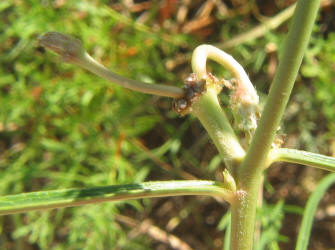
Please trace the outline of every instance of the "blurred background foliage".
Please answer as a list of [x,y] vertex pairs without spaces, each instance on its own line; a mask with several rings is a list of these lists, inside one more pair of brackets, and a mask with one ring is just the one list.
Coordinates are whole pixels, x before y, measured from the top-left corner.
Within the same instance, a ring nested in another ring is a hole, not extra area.
[[[130,0],[116,1],[100,0],[83,1],[67,0],[1,0],[0,5],[0,99],[0,195],[34,191],[140,182],[146,180],[193,179],[222,179],[221,174],[224,167],[213,145],[199,123],[192,116],[180,117],[171,110],[171,100],[137,93],[117,87],[85,71],[64,63],[52,53],[48,53],[37,44],[36,38],[46,31],[58,31],[78,36],[93,57],[121,75],[148,82],[181,86],[184,78],[190,73],[190,54],[197,45],[207,43],[223,47],[243,64],[264,100],[278,62],[278,54],[288,27],[287,17],[281,19],[277,16],[287,10],[295,2],[290,0],[265,1],[230,0],[182,1],[172,0],[142,1]],[[227,226],[227,204],[203,197],[176,197],[94,205],[0,217],[0,249],[222,249],[224,242],[223,234]],[[284,146],[304,149],[335,156],[335,36],[334,1],[323,1],[317,24],[281,128]],[[259,219],[264,231],[260,237],[258,249],[293,249],[299,225],[301,212],[308,196],[325,172],[288,164],[278,164],[268,170],[264,191],[265,203],[259,211]],[[334,207],[335,198],[333,188],[324,198],[317,215],[311,240],[311,249],[328,249],[335,246]],[[219,76],[228,76],[219,65],[210,63],[210,69]],[[274,21],[279,28],[273,29],[268,25],[259,26]],[[227,94],[222,96],[222,102],[226,104]]]

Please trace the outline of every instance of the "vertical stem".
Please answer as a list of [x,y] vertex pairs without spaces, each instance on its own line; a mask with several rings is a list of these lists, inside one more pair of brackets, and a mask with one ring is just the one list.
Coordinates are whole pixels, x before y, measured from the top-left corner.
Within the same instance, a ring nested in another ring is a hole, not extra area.
[[261,175],[253,177],[249,190],[238,190],[236,194],[236,202],[231,204],[232,219],[231,226],[232,224],[231,239],[231,250],[248,250],[252,249],[253,245],[254,231],[256,215],[257,200],[257,196],[259,185],[260,185]]
[[245,160],[242,165],[239,171],[241,180],[246,183],[254,175],[261,171],[269,153],[273,141],[281,119],[283,115],[289,98],[305,51],[310,37],[320,1],[321,0],[308,0],[310,1],[299,0],[293,18],[288,35],[284,44],[283,51],[280,57],[279,65],[272,83],[269,95],[266,102],[263,113],[252,141]]
[[[262,174],[261,179],[259,185],[258,191],[257,206],[256,210],[262,207],[263,203],[263,191],[264,181],[264,177]],[[254,245],[257,245],[260,239],[262,227],[262,224],[260,220],[258,222],[257,220],[255,224],[254,241]]]
[[284,112],[298,72],[306,48],[308,43],[316,16],[320,0],[298,0],[297,6],[295,11],[288,35],[284,44],[283,51],[280,58],[280,62],[274,78],[264,110],[246,156],[242,163],[238,168],[237,173],[237,194],[238,198],[236,203],[232,205],[232,233],[231,237],[233,250],[246,250],[252,249],[258,189],[260,184],[260,178],[279,124]]
[[261,171],[267,158],[279,124],[284,112],[290,95],[308,43],[316,16],[320,0],[299,0],[296,9],[290,29],[284,45],[280,60],[279,65],[272,83],[265,107],[249,149],[246,158],[239,171],[241,179],[250,179],[254,175]]

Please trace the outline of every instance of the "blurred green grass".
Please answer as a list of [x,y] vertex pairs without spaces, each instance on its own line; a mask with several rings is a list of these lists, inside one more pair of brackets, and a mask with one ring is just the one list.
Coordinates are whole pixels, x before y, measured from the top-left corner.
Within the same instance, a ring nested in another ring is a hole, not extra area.
[[[220,179],[223,167],[212,144],[197,121],[191,117],[180,118],[171,111],[171,100],[135,93],[110,84],[87,72],[62,62],[54,54],[48,53],[38,46],[36,39],[40,34],[49,31],[58,31],[78,36],[84,43],[86,48],[94,57],[119,74],[144,81],[181,86],[182,80],[191,70],[188,63],[177,63],[179,57],[183,59],[197,45],[203,43],[218,43],[225,41],[254,27],[259,21],[250,9],[234,13],[229,18],[217,11],[210,15],[216,22],[207,27],[189,33],[183,32],[182,25],[176,21],[174,12],[162,20],[162,1],[152,2],[151,7],[142,12],[130,12],[124,6],[122,14],[112,8],[116,6],[114,1],[65,1],[1,0],[0,5],[0,77],[1,102],[0,109],[0,195],[73,187],[84,187],[139,182],[145,180],[179,179],[196,177],[200,178]],[[148,235],[133,232],[130,226],[117,219],[118,213],[139,219],[151,218],[153,224],[164,228],[178,220],[176,228],[170,230],[196,249],[219,249],[223,244],[223,234],[215,228],[228,206],[219,204],[210,199],[196,198],[171,198],[104,204],[0,217],[0,248],[9,249],[154,249],[160,245]],[[283,129],[291,146],[328,154],[335,154],[329,145],[335,143],[334,110],[334,36],[332,26],[327,17],[327,11],[323,11],[318,23],[290,104]],[[287,25],[283,25],[279,30],[266,32],[260,39],[238,45],[229,51],[244,65],[260,92],[266,93],[273,76],[273,70]],[[273,203],[286,199],[293,201],[299,196],[298,205],[303,205],[304,191],[289,195],[275,196],[276,191],[286,187],[281,182],[295,173],[290,172],[283,176],[270,170],[265,197]],[[282,224],[276,219],[273,227],[269,226],[273,239],[266,244],[275,246],[288,239],[278,233]],[[185,22],[196,16],[207,1],[194,1]],[[271,6],[260,11],[272,16],[290,3],[284,0],[280,7]],[[242,10],[243,4],[236,1],[226,1],[229,11]],[[216,64],[209,65],[218,76],[226,74]],[[265,221],[271,221],[272,210],[264,206]],[[274,208],[281,217],[285,207],[280,201]],[[303,186],[303,180],[291,185]],[[144,17],[144,25],[139,21]]]
[[[152,97],[139,94],[114,87],[109,87],[106,82],[86,72],[63,63],[55,56],[39,48],[36,39],[38,35],[50,30],[55,30],[75,35],[81,38],[94,56],[121,74],[152,81],[172,81],[174,77],[168,74],[163,74],[164,66],[158,55],[161,53],[158,38],[148,38],[145,33],[136,32],[132,27],[117,27],[117,21],[100,1],[91,2],[67,1],[63,6],[55,7],[52,2],[20,1],[2,1],[1,17],[4,33],[0,36],[2,46],[1,51],[0,83],[2,89],[0,116],[1,128],[1,195],[15,193],[71,187],[92,186],[121,183],[139,182],[144,180],[153,164],[134,156],[141,152],[129,141],[147,132],[155,126],[164,126],[164,121],[150,102],[155,102]],[[2,218],[2,232],[7,230],[3,227],[9,223],[14,229],[11,235],[2,236],[1,245],[6,246],[12,237],[17,247],[17,240],[25,238],[32,244],[36,244],[43,249],[56,248],[92,248],[101,249],[118,246],[133,247],[144,240],[140,238],[131,242],[126,241],[126,233],[114,222],[114,216],[125,204],[111,204],[41,213],[31,213],[6,219]],[[137,200],[127,203],[137,210],[142,210],[142,205]],[[131,49],[135,50],[136,54],[131,61],[127,58]],[[69,235],[63,240],[56,239],[63,234]]]

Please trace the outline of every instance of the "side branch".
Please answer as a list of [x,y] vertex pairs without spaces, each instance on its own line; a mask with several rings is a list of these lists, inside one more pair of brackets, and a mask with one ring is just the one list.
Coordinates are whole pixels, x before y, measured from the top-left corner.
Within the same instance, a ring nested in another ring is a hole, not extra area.
[[317,168],[333,172],[335,172],[335,157],[331,157],[305,151],[285,148],[279,148],[271,150],[270,155],[270,160],[269,165],[274,162],[287,162],[299,164]]
[[81,41],[71,36],[57,32],[48,32],[43,35],[39,37],[39,41],[42,46],[53,51],[61,56],[64,61],[81,67],[111,82],[126,88],[143,93],[175,98],[183,97],[184,91],[180,88],[172,86],[160,85],[154,84],[150,84],[126,78],[119,75],[111,71],[95,60],[86,52],[83,46]]
[[191,181],[163,181],[147,182],[136,184],[116,185],[90,188],[80,189],[74,189],[47,191],[26,193],[15,195],[0,197],[0,215],[6,215],[44,209],[51,209],[78,206],[86,204],[95,204],[110,201],[121,201],[125,200],[146,198],[174,196],[193,195],[207,195],[220,197],[231,203],[234,197],[234,191],[218,182],[212,181],[205,181],[193,180]]

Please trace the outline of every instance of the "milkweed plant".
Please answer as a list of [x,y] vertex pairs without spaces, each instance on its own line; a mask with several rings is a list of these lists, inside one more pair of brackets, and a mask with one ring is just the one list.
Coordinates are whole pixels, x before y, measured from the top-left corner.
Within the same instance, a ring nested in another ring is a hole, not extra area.
[[[181,115],[193,115],[198,118],[214,143],[226,167],[223,173],[223,181],[208,180],[162,181],[153,181],[133,184],[105,186],[93,188],[60,190],[28,193],[0,197],[0,214],[5,215],[43,209],[59,208],[111,201],[118,201],[144,198],[189,195],[206,195],[220,198],[230,204],[231,217],[230,240],[227,244],[231,249],[238,250],[252,249],[254,244],[255,219],[258,193],[262,185],[263,171],[276,162],[290,162],[335,172],[335,158],[299,150],[284,148],[274,143],[281,119],[283,115],[307,46],[317,14],[320,0],[299,0],[279,59],[279,63],[264,108],[260,108],[259,97],[244,68],[230,55],[212,45],[200,45],[193,52],[191,64],[193,72],[185,79],[183,88],[157,84],[150,84],[126,78],[111,71],[92,58],[85,50],[81,41],[69,35],[57,32],[49,32],[38,37],[40,45],[60,55],[65,62],[79,66],[113,83],[138,92],[172,98],[174,110]],[[307,203],[300,231],[295,249],[307,249],[314,213],[323,194],[335,181],[335,174],[330,174],[323,179]],[[232,79],[219,79],[205,68],[209,59],[218,63],[231,73]],[[224,88],[229,88],[232,92],[228,106],[221,107],[218,96]],[[231,124],[225,113],[227,111],[232,113],[233,123]]]

